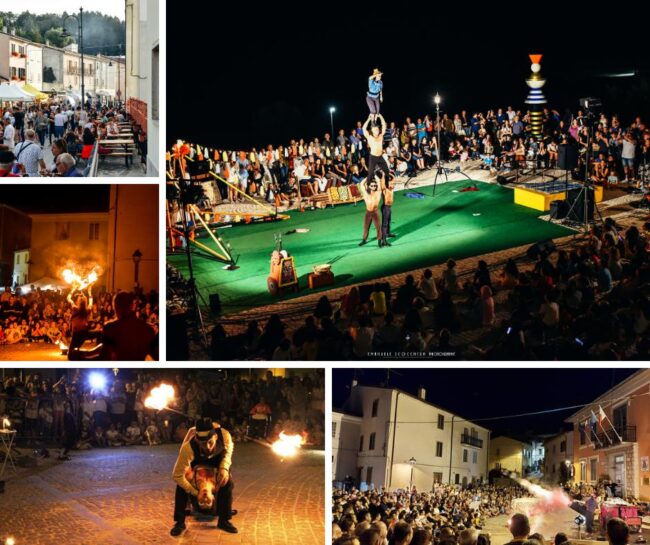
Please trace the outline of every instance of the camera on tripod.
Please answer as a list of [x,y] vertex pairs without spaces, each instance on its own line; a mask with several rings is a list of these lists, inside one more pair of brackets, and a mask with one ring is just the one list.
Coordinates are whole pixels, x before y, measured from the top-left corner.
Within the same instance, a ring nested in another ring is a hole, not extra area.
[[584,110],[585,114],[583,118],[583,123],[590,128],[596,125],[603,110],[602,100],[600,98],[592,97],[579,98],[579,105]]

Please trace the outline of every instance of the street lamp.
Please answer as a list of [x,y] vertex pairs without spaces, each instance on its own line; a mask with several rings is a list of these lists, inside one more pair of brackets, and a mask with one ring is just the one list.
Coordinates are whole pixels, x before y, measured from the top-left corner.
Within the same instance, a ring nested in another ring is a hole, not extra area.
[[440,130],[440,108],[441,98],[438,92],[434,98],[434,102],[436,106],[436,115],[437,137],[437,168],[440,169],[441,167],[440,158],[441,154],[440,149],[441,151]]
[[[122,93],[121,88],[121,62],[120,62],[116,62],[118,75],[118,88],[116,94],[118,101],[118,108],[121,104],[121,97]],[[122,45],[120,42],[119,47],[120,52],[119,57],[120,61],[121,61],[122,51]],[[109,67],[112,67],[113,65],[112,61],[109,62]]]
[[139,285],[139,266],[142,259],[142,252],[138,249],[132,254],[132,258],[134,265],[134,281],[136,290],[138,290],[140,286]]
[[[85,72],[84,65],[83,33],[83,8],[79,7],[79,16],[73,15],[67,15],[63,22],[70,18],[76,20],[78,25],[78,41],[81,58],[81,89],[82,101],[81,106],[84,110],[86,100],[85,89],[85,80],[84,76]],[[62,34],[62,37],[69,37],[70,35],[65,29]]]
[[332,106],[329,109],[331,124],[331,136],[333,140],[335,136],[336,135],[334,135],[333,120],[333,115],[336,110],[336,108]]
[[411,457],[408,462],[411,466],[410,480],[409,491],[412,489],[413,477],[414,472],[414,468],[417,462],[415,458]]

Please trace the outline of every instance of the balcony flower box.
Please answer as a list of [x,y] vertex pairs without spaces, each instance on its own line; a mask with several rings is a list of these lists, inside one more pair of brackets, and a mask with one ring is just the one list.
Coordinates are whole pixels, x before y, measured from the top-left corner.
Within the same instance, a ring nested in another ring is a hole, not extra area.
[[20,55],[19,53],[14,51],[15,52],[13,52],[10,54],[14,57],[19,57]]
[[23,54],[25,53],[21,54],[20,53],[20,58],[27,58],[27,54]]
[[12,81],[16,81],[18,80],[18,76],[12,76],[11,79]]

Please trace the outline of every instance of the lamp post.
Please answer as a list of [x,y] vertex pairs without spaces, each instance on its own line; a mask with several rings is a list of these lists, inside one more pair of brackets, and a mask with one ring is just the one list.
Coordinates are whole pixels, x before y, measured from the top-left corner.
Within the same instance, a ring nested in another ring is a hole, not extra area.
[[439,171],[441,167],[441,151],[440,128],[440,108],[441,98],[438,92],[434,97],[434,101],[436,108],[436,118],[437,140],[437,148],[436,152],[437,158],[437,167]]
[[[121,88],[121,63],[122,49],[122,45],[120,42],[119,47],[120,53],[119,57],[120,61],[116,61],[116,66],[118,74],[118,86],[116,94],[118,101],[118,107],[122,106],[121,105],[121,97],[122,93]],[[110,61],[108,66],[112,67],[114,62]]]
[[330,117],[331,125],[331,135],[333,141],[335,137],[334,133],[333,120],[333,115],[336,110],[336,108],[332,106],[332,107],[329,108]]
[[411,466],[410,481],[409,487],[409,491],[411,491],[412,487],[413,480],[414,468],[417,462],[415,458],[411,457],[408,462]]
[[[85,80],[84,76],[85,72],[84,65],[83,33],[83,8],[79,7],[79,16],[73,15],[67,15],[64,21],[70,18],[76,20],[78,25],[78,41],[81,59],[81,93],[82,97],[81,104],[82,110],[85,106],[86,97],[85,94]],[[71,36],[65,29],[61,36],[66,37]]]
[[139,281],[139,267],[142,257],[142,252],[138,249],[132,254],[132,258],[134,265],[134,281],[136,292],[140,288]]

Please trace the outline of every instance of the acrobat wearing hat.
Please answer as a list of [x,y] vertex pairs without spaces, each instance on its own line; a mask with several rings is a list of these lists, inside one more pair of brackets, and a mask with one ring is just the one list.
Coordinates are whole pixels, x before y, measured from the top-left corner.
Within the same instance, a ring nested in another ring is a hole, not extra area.
[[376,67],[368,80],[368,90],[366,99],[373,122],[374,124],[376,122],[377,116],[380,112],[380,105],[383,100],[383,83],[382,79],[383,73]]

